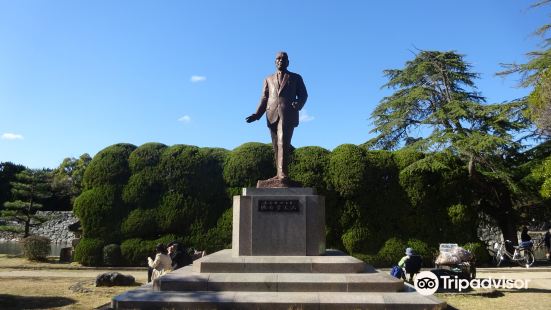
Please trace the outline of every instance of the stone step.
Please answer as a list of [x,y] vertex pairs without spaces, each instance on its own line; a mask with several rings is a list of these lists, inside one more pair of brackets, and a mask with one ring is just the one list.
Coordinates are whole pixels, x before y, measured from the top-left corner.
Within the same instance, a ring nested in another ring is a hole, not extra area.
[[156,280],[153,286],[155,290],[166,291],[255,291],[278,292],[396,292],[403,288],[403,281],[395,278],[385,273],[376,272],[339,274],[329,273],[212,273],[197,273],[189,266],[177,270],[163,276]]
[[358,273],[368,271],[373,271],[374,269],[360,260],[335,250],[328,250],[325,255],[319,256],[232,256],[232,249],[227,249],[209,255],[197,260],[193,264],[193,270],[198,273]]
[[254,309],[357,309],[445,309],[447,304],[431,296],[423,296],[415,292],[378,292],[356,293],[314,292],[235,292],[231,291],[217,292],[207,292],[203,291],[191,292],[153,291],[149,288],[139,288],[116,296],[112,301],[112,308],[117,309]]

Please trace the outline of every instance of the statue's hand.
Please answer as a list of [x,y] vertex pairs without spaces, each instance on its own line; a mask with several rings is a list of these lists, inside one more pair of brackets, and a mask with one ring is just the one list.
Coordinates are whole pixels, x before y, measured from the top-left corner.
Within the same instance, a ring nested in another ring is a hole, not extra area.
[[299,108],[299,103],[295,101],[296,102],[292,102],[291,105],[295,110],[298,110]]
[[250,116],[246,117],[246,122],[249,123],[253,122],[259,119],[257,115],[255,114],[251,114]]

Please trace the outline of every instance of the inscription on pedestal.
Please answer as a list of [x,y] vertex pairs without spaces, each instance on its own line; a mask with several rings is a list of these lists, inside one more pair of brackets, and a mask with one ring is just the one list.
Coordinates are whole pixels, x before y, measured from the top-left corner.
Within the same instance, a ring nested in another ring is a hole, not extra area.
[[258,211],[263,212],[300,212],[299,205],[299,200],[258,200]]

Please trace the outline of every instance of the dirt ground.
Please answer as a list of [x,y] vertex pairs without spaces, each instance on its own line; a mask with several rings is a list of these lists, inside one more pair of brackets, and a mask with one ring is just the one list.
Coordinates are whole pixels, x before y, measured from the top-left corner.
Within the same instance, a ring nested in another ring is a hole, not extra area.
[[[92,309],[109,303],[112,297],[133,287],[94,287],[95,276],[105,272],[116,271],[134,276],[139,285],[146,282],[146,270],[140,268],[113,270],[86,268],[76,264],[60,264],[53,261],[40,263],[30,262],[22,258],[10,257],[0,254],[0,309]],[[530,280],[527,290],[514,290],[471,291],[459,294],[455,293],[438,293],[437,297],[446,301],[451,309],[511,309],[515,308],[528,309],[551,309],[551,266],[526,269],[518,267],[486,268],[478,270],[477,278],[512,279]]]
[[518,267],[506,267],[504,268],[489,268],[479,269],[477,273],[477,278],[484,279],[492,278],[495,279],[512,279],[529,280],[528,285],[528,289],[510,290],[473,291],[462,294],[453,293],[449,294],[443,293],[437,293],[436,296],[448,303],[448,309],[482,310],[493,309],[551,309],[551,267],[542,267],[529,269]]
[[122,270],[86,268],[76,264],[62,264],[56,263],[53,257],[50,262],[31,262],[22,258],[0,255],[0,309],[93,309],[109,303],[112,297],[133,288],[133,286],[121,287],[95,287],[95,277],[102,273],[116,271],[128,275],[134,276],[138,285],[145,283],[147,279],[146,269],[140,270],[134,270],[120,269]]

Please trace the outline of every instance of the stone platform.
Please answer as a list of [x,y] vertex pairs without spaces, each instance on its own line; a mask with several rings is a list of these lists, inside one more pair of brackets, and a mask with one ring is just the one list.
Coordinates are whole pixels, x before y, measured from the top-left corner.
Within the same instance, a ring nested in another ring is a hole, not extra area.
[[366,272],[365,268],[370,268],[362,261],[334,250],[328,250],[324,256],[237,256],[239,257],[232,256],[232,250],[223,250],[201,258],[193,263],[193,271],[201,273],[351,273]]
[[151,284],[129,291],[113,298],[112,307],[116,309],[301,309],[444,309],[446,304],[435,298],[422,296],[401,281],[385,273],[380,273],[361,261],[337,251],[329,251],[323,256],[293,256],[265,257],[261,256],[233,257],[231,250],[223,250],[195,261],[193,266],[187,266],[163,276]]
[[317,195],[315,189],[311,188],[244,188],[241,196],[234,196],[233,209],[232,244],[233,256],[316,256],[325,253],[325,200],[323,196]]

